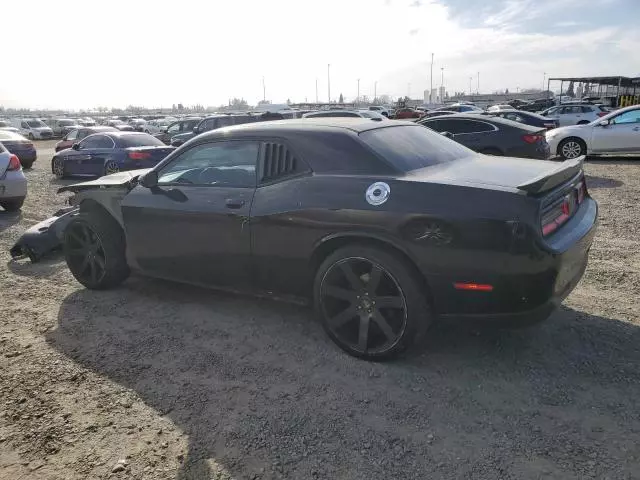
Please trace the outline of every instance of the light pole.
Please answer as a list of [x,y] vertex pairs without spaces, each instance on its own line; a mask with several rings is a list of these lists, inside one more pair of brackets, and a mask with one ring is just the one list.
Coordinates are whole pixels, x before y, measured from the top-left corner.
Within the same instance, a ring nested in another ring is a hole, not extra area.
[[317,105],[319,103],[318,92],[318,80],[316,77],[315,84],[316,102]]
[[266,89],[265,82],[265,78],[263,75],[262,79],[263,89],[263,102],[267,101],[266,100]]
[[411,96],[411,83],[408,83],[408,87],[407,85],[408,91],[407,89],[408,94],[409,95],[407,95],[410,100]]
[[374,84],[374,102],[378,103],[377,102],[377,81],[375,81]]
[[328,64],[327,69],[328,87],[328,103],[332,102],[331,101],[330,88],[330,64]]
[[469,96],[473,95],[472,94],[472,82],[473,78],[471,75],[469,78]]
[[476,93],[479,94],[479,84],[480,72],[477,72],[477,88]]
[[434,53],[432,53],[431,56],[430,76],[430,84],[429,99],[429,103],[432,103],[433,80],[433,69]]
[[545,85],[546,72],[543,72],[543,76],[542,87],[541,91],[544,92],[545,90],[544,84]]
[[359,94],[360,84],[360,80],[358,77],[357,82],[357,97],[356,102],[358,106],[359,104],[359,99],[360,95]]

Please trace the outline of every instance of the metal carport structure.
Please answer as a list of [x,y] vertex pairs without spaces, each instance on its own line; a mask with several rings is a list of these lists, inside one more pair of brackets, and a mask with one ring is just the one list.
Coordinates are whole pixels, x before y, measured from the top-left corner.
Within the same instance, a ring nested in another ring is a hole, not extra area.
[[[599,98],[611,98],[615,99],[611,106],[616,107],[626,106],[640,103],[640,77],[610,76],[599,76],[597,77],[550,77],[548,80],[548,86],[547,90],[550,91],[552,81],[560,81],[560,95],[562,98],[563,92],[564,82],[586,84],[585,91]],[[597,87],[597,93],[591,88]]]

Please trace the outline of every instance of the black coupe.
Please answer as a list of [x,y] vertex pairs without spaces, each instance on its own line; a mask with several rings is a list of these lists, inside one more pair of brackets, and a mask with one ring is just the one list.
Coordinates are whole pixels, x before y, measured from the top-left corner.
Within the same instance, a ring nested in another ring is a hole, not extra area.
[[327,332],[335,343],[352,355],[373,359],[389,358],[420,339],[434,320],[465,316],[477,319],[505,319],[525,323],[544,319],[575,286],[584,272],[595,229],[598,208],[586,190],[581,160],[558,163],[484,156],[415,123],[323,118],[248,124],[216,130],[193,138],[151,170],[123,172],[58,190],[75,192],[70,202],[80,209],[64,230],[64,253],[71,272],[86,288],[103,289],[119,285],[134,270],[152,276],[200,285],[310,298]]

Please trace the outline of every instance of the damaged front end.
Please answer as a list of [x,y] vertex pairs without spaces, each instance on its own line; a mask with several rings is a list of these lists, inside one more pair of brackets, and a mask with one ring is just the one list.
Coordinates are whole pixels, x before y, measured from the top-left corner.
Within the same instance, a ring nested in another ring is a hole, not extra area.
[[9,251],[13,259],[28,258],[34,263],[38,261],[45,255],[61,248],[64,236],[64,230],[72,218],[78,215],[83,207],[83,202],[88,202],[93,205],[97,204],[109,212],[122,225],[122,216],[120,208],[120,202],[129,191],[137,185],[139,177],[146,173],[151,169],[143,169],[121,172],[109,175],[91,181],[60,187],[56,193],[71,192],[75,194],[68,199],[69,206],[59,210],[51,217],[29,228],[22,235]]

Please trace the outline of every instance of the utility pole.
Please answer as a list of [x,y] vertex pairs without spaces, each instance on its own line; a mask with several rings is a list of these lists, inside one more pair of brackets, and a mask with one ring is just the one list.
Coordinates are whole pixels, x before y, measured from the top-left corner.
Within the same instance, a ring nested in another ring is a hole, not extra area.
[[358,77],[357,82],[357,98],[356,102],[358,106],[359,105],[360,99],[359,90],[360,92],[360,80]]
[[374,84],[374,102],[377,102],[377,81],[375,81]]
[[473,95],[472,94],[472,82],[473,78],[471,75],[469,78],[469,96]]
[[480,72],[477,72],[477,88],[476,93],[479,94],[479,84]]
[[266,100],[266,89],[265,82],[265,78],[263,75],[262,79],[263,89],[263,102],[267,101]]
[[328,64],[327,69],[328,87],[328,100],[329,104],[331,102],[330,87],[330,64]]
[[543,72],[542,90],[543,93],[545,90],[545,82],[546,72]]
[[434,53],[432,53],[431,56],[430,78],[430,84],[429,99],[429,103],[432,103],[433,80],[433,69]]
[[316,102],[317,105],[319,103],[318,92],[318,80],[316,76],[315,84]]

